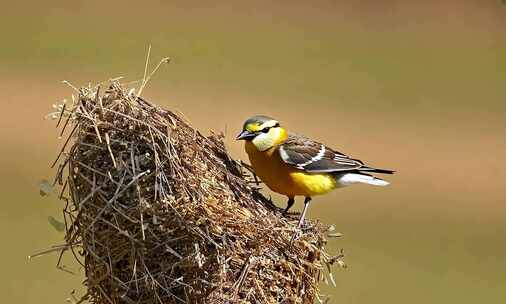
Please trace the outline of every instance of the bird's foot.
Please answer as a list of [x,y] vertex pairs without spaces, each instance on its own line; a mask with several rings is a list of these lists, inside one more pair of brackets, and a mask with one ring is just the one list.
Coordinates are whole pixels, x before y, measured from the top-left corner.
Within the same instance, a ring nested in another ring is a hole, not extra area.
[[[300,222],[299,222],[295,229],[290,241],[290,243],[291,243],[297,239],[299,239],[304,233],[305,232],[312,228],[313,227],[307,227],[305,224],[307,223],[303,220]],[[301,214],[296,212],[295,212],[292,214]]]
[[293,234],[290,241],[290,244],[292,244],[295,240],[300,238],[301,237],[303,233],[302,229],[298,228],[297,227]]

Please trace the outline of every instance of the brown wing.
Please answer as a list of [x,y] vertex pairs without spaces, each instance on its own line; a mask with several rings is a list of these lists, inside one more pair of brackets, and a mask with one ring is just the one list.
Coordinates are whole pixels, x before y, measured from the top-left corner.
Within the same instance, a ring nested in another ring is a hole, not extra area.
[[279,146],[278,150],[283,161],[301,170],[308,172],[330,172],[351,171],[363,168],[367,170],[368,168],[359,160],[350,158],[346,155],[331,149],[320,143],[299,135],[293,135],[291,134],[285,142]]

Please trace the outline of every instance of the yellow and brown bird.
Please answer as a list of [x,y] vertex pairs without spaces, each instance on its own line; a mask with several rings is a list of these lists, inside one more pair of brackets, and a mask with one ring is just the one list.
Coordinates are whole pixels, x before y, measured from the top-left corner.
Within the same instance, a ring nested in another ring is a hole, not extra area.
[[312,196],[325,194],[334,189],[357,183],[362,183],[386,187],[389,183],[370,174],[372,173],[393,174],[395,171],[369,167],[362,162],[330,148],[320,143],[300,135],[288,133],[277,120],[263,115],[257,115],[246,120],[241,133],[237,136],[237,140],[245,140],[245,149],[255,173],[271,190],[287,196],[288,200],[285,214],[291,208],[295,201],[295,196],[305,196],[304,208],[299,221],[299,228],[302,224]]

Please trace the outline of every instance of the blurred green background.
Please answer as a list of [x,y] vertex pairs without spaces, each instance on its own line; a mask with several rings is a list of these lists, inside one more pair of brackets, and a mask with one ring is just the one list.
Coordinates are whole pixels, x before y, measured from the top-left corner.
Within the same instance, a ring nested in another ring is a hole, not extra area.
[[[48,225],[47,216],[61,217],[62,204],[53,196],[44,199],[38,195],[37,181],[53,177],[49,167],[61,145],[54,122],[42,120],[53,104],[73,94],[61,81],[65,79],[78,86],[124,75],[127,81],[141,78],[148,45],[152,44],[152,64],[169,55],[174,61],[159,71],[143,95],[168,108],[181,110],[200,130],[225,130],[229,149],[236,158],[247,159],[241,145],[233,140],[244,119],[254,114],[265,114],[278,118],[288,129],[313,137],[376,166],[399,170],[388,189],[356,185],[314,200],[308,216],[336,226],[345,238],[331,242],[331,252],[344,247],[348,269],[336,271],[337,288],[323,286],[323,292],[333,296],[331,303],[504,303],[506,296],[506,7],[500,0],[452,1],[371,1],[232,1],[228,2],[158,1],[117,2],[85,1],[3,1],[0,16],[0,79],[2,114],[0,133],[2,207],[0,212],[1,266],[0,290],[5,303],[64,303],[73,288],[81,292],[82,270],[69,259],[65,264],[76,276],[55,269],[56,255],[27,260],[28,255],[62,241],[63,235]],[[274,195],[282,207],[286,199]]]

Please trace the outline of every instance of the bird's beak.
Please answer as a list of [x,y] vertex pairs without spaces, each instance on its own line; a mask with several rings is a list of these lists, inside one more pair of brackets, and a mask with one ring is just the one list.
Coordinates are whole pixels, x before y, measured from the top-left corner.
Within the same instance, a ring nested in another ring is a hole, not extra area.
[[257,135],[254,133],[250,132],[246,130],[243,130],[236,138],[236,140],[248,140],[253,138]]

